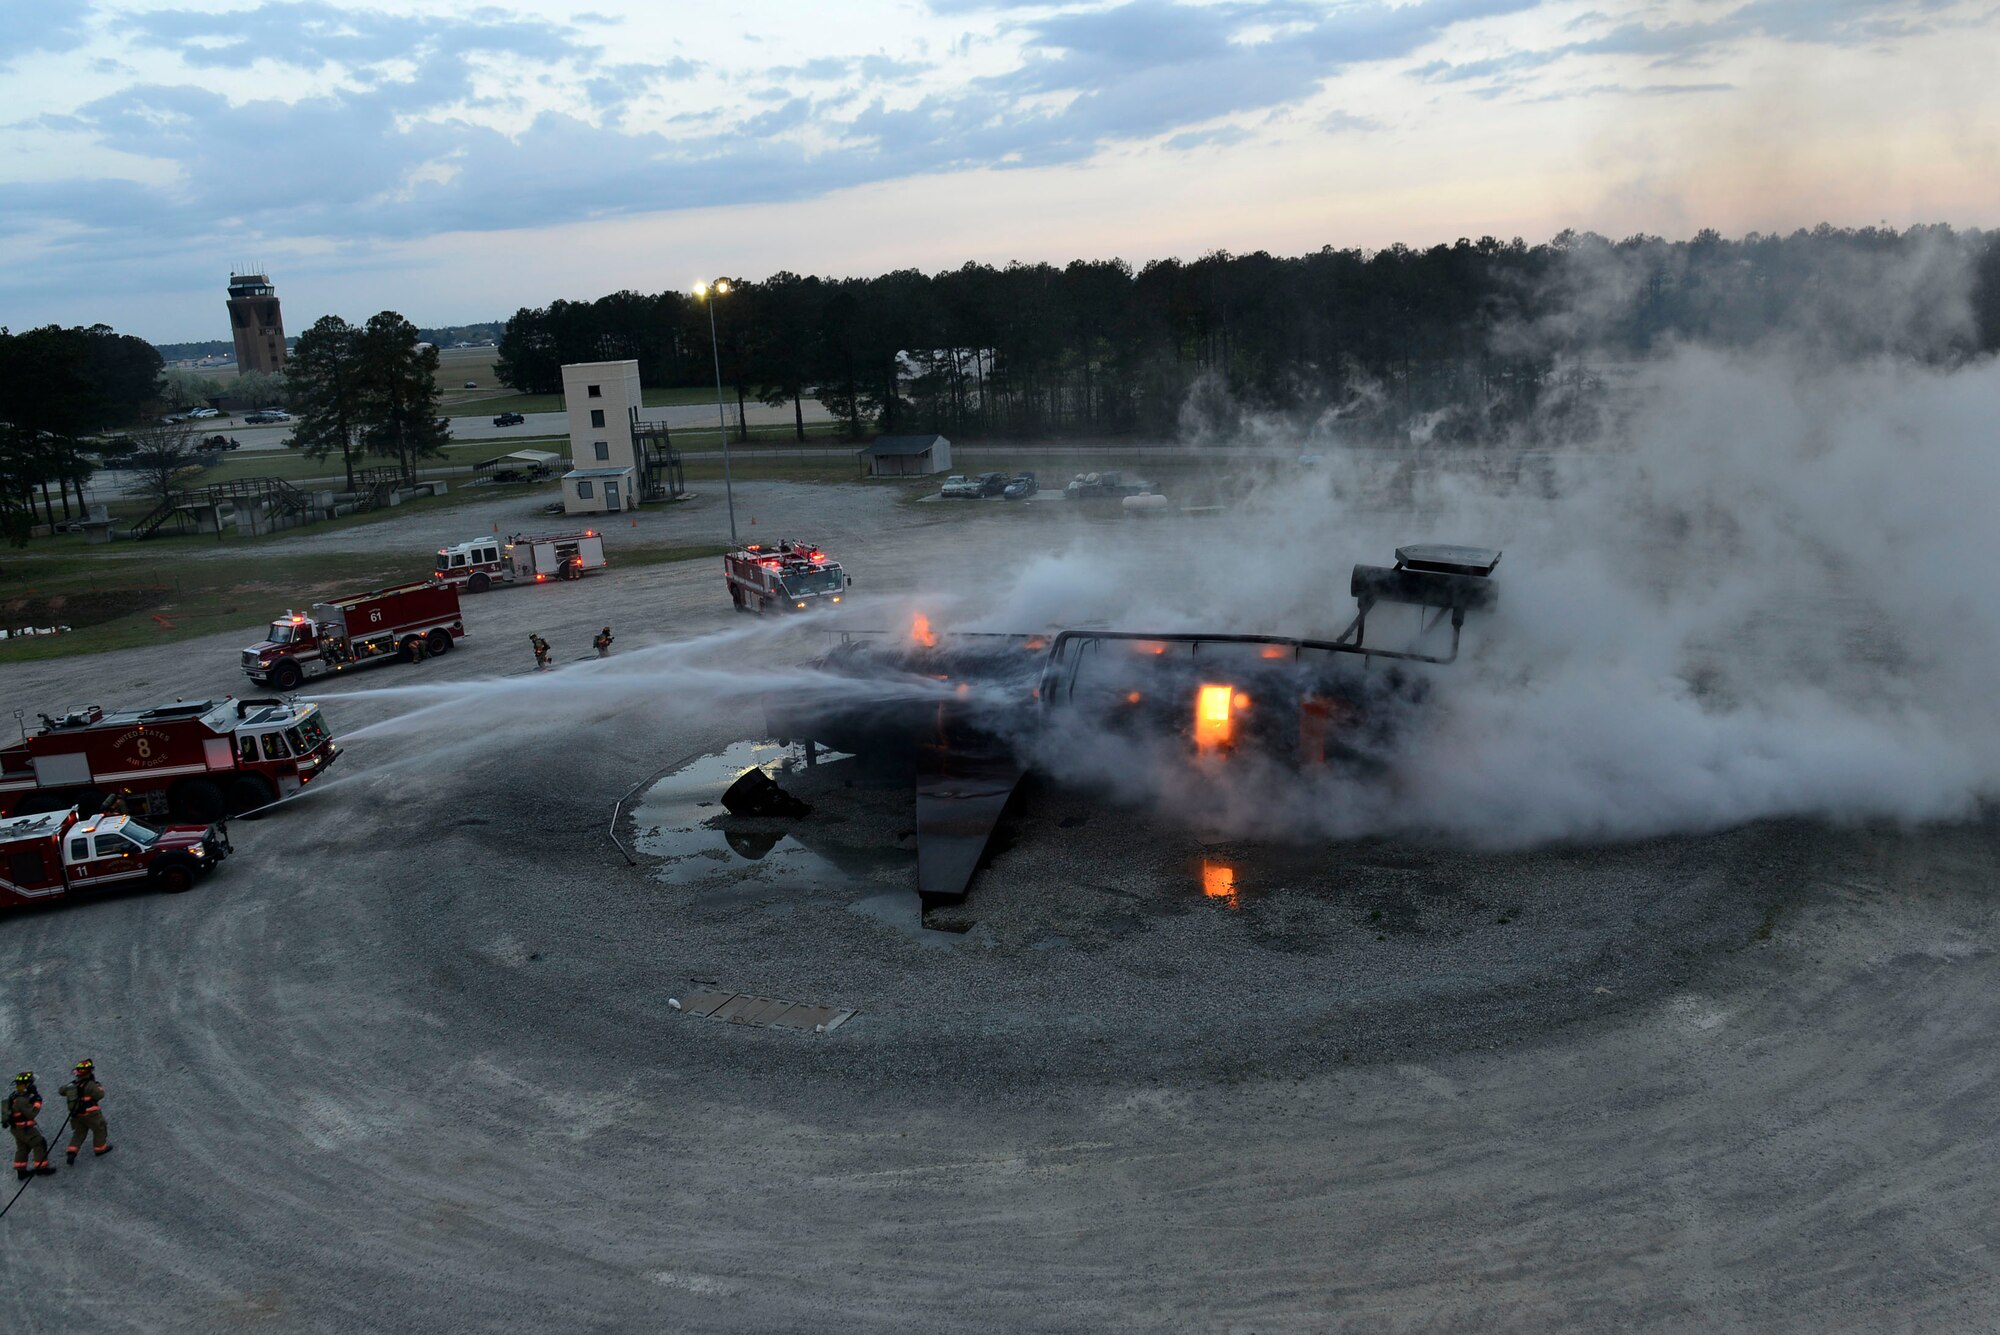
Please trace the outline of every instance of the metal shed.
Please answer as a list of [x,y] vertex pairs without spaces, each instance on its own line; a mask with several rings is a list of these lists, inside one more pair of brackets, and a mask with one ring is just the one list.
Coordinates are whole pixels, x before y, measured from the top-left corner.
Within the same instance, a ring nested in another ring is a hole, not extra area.
[[858,452],[866,475],[871,477],[916,476],[947,472],[951,469],[950,441],[940,435],[914,435],[910,436],[880,436]]

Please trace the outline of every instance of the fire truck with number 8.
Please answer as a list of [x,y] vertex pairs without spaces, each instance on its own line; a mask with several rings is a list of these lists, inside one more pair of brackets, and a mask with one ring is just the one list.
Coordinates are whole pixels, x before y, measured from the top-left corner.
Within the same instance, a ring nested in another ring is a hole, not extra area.
[[54,718],[43,715],[41,729],[0,750],[0,817],[77,808],[86,814],[100,812],[115,797],[124,814],[154,820],[207,822],[257,809],[294,795],[320,776],[339,753],[317,705],[270,699],[225,699],[218,701],[178,702],[149,709],[106,712],[95,705]]

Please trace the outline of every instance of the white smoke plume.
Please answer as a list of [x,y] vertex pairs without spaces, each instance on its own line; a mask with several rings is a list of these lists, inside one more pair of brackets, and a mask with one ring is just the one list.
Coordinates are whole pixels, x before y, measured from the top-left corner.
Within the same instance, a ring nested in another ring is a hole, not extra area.
[[1888,360],[1816,366],[1779,350],[1749,356],[1684,348],[1632,375],[1620,437],[1558,450],[1330,450],[1316,469],[1293,470],[1221,524],[1186,526],[1121,551],[1090,542],[1031,564],[989,623],[1045,622],[1330,636],[1347,616],[1346,573],[1352,561],[1386,562],[1398,543],[1437,540],[1503,548],[1498,611],[1468,623],[1465,657],[1435,672],[1434,706],[1400,758],[1392,780],[1236,774],[1219,783],[1072,733],[1043,759],[1086,778],[1144,782],[1226,829],[1312,836],[1414,830],[1487,846],[1637,837],[1791,815],[1914,821],[1960,817],[2000,791],[2000,616],[1985,563],[2000,490],[2000,367],[1990,361],[1944,370]]

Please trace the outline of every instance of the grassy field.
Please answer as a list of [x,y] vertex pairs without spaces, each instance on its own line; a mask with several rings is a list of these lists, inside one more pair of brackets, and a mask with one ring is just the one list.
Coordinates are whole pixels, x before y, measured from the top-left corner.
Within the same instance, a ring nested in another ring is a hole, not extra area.
[[[197,486],[255,477],[273,477],[296,483],[309,479],[331,479],[336,487],[345,489],[345,469],[337,456],[314,459],[295,450],[229,453],[216,466],[204,470],[192,484]],[[422,462],[419,477],[450,476],[449,470],[466,470],[481,461],[523,449],[541,450],[567,458],[570,440],[564,435],[534,435],[469,441],[448,446],[442,458]],[[732,449],[750,450],[762,446],[780,447],[798,444],[794,429],[789,425],[751,426],[747,445],[731,437]],[[684,450],[714,450],[719,448],[719,432],[714,429],[676,431],[676,446]],[[839,424],[825,423],[807,426],[808,445],[838,445]],[[357,469],[386,466],[386,460],[370,456],[357,462]]]
[[[70,624],[70,633],[0,641],[0,664],[160,644],[240,628],[246,631],[287,610],[338,596],[429,577],[428,553],[332,552],[260,554],[255,561],[164,561],[164,550],[186,540],[164,539],[140,547],[49,549],[7,558],[5,593],[0,595],[0,619],[11,625]],[[649,565],[721,555],[725,548],[716,544],[620,546],[619,567]]]
[[[531,497],[547,501],[560,499],[556,482],[467,486],[469,478],[445,479],[453,484],[445,495],[407,499],[395,507],[386,507],[319,522],[311,531],[318,532],[370,524],[421,510],[446,510],[500,497]],[[238,536],[232,526],[222,539],[213,534],[184,536],[162,536],[148,540],[144,548],[156,551],[163,550],[159,544],[186,543],[213,548],[218,542],[239,545],[282,541],[297,530],[253,537]],[[114,520],[133,521],[153,509],[154,501],[143,499],[125,499],[108,503],[107,511]],[[43,550],[49,543],[80,542],[77,538],[63,536],[52,539],[36,538],[31,550]],[[131,550],[122,544],[113,550]]]
[[[316,460],[298,451],[289,449],[283,451],[233,452],[215,467],[205,469],[192,485],[206,485],[253,477],[273,477],[293,482],[316,478],[338,478],[338,486],[345,487],[345,469],[337,454]],[[425,461],[421,470],[426,476],[438,468],[468,468],[480,461],[518,449],[541,449],[564,455],[568,447],[567,437],[537,437],[503,442],[480,441],[448,446],[442,459]],[[386,466],[390,461],[370,456],[357,461],[357,470]]]
[[[456,393],[447,396],[446,402],[453,411],[461,413],[517,411],[522,413],[563,411],[565,405],[561,394],[528,394],[515,392],[503,386],[494,385],[491,389],[475,393],[457,388]],[[646,387],[642,389],[644,407],[700,405],[714,406],[715,401],[714,388]],[[729,405],[733,416],[733,399]]]

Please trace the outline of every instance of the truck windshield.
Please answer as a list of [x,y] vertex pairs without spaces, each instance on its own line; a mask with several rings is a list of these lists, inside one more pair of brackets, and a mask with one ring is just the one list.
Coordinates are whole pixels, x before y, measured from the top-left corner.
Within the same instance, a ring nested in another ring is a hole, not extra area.
[[806,573],[788,574],[783,579],[788,593],[795,597],[835,592],[844,587],[844,577],[840,566],[832,566]]
[[268,638],[272,643],[287,644],[293,642],[295,638],[304,638],[304,626],[287,621],[272,622]]
[[146,827],[128,820],[119,832],[143,848],[152,846],[159,838],[158,833]]
[[291,732],[294,736],[295,746],[302,738],[304,745],[297,747],[301,756],[316,749],[328,740],[329,733],[316,711],[304,716]]

